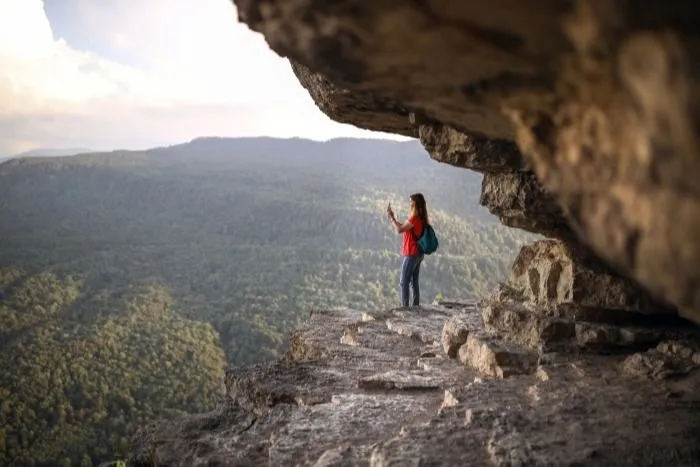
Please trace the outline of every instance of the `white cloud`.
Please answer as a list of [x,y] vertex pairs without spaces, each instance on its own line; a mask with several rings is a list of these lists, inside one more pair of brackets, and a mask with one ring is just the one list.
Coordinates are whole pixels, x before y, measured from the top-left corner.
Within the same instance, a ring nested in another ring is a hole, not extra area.
[[106,45],[128,58],[131,65],[101,56],[84,45],[81,51],[54,34],[41,0],[0,0],[0,156],[39,147],[84,146],[100,149],[119,147],[143,147],[186,140],[203,135],[239,136],[244,135],[302,136],[323,139],[335,136],[371,135],[353,127],[332,122],[319,111],[293,75],[287,62],[270,51],[262,38],[237,22],[234,8],[228,0],[150,0],[146,3],[127,0],[74,0],[71,6],[76,21],[70,26],[82,28],[83,35],[96,44]]

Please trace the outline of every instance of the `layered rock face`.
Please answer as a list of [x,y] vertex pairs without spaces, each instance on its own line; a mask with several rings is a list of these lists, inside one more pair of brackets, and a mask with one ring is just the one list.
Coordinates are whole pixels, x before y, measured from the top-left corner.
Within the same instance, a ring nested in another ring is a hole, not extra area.
[[503,336],[507,340],[544,352],[568,352],[586,350],[610,352],[632,352],[636,348],[646,348],[665,339],[675,339],[687,328],[694,329],[676,316],[675,309],[659,304],[632,281],[620,276],[590,256],[589,251],[579,245],[553,240],[543,240],[522,248],[511,269],[510,275],[481,305],[484,323],[487,329]]
[[483,202],[509,225],[568,240],[573,233],[600,258],[694,320],[700,320],[700,244],[694,236],[700,229],[700,159],[698,151],[700,89],[697,85],[700,8],[686,1],[578,0],[495,1],[397,0],[322,2],[310,0],[235,0],[241,20],[264,35],[273,50],[291,59],[299,78],[323,110],[334,119],[366,128],[414,136],[416,131],[434,159],[485,172]]
[[559,206],[549,192],[543,188],[533,173],[529,170],[516,144],[510,141],[500,139],[496,140],[461,132],[445,125],[421,122],[421,118],[412,114],[412,121],[417,124],[420,140],[432,158],[438,161],[462,168],[474,170],[484,174],[480,203],[488,208],[491,213],[499,217],[503,224],[551,237],[573,240],[573,234],[568,225]]

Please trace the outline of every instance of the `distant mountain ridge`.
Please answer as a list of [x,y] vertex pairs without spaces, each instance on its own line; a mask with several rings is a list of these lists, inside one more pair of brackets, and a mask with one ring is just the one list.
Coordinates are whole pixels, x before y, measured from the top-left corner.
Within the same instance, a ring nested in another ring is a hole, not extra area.
[[400,146],[422,148],[417,140],[409,140],[405,141],[382,138],[363,138],[339,137],[326,140],[316,140],[299,137],[284,138],[269,136],[222,137],[216,136],[201,136],[186,142],[154,147],[149,149],[141,150],[118,149],[101,151],[83,147],[57,148],[37,148],[10,156],[0,156],[0,162],[11,159],[34,157],[60,157],[89,154],[120,154],[169,151],[175,149],[197,148],[206,149],[222,149],[227,148],[231,149],[233,144],[238,149],[248,149],[251,145],[260,148],[284,150],[284,146],[291,144],[310,145],[318,147],[329,145],[333,146],[358,143],[372,146],[377,143],[398,147]]
[[[109,166],[138,165],[160,166],[164,164],[169,166],[173,163],[190,163],[195,160],[202,163],[262,162],[293,166],[298,169],[304,166],[318,165],[332,168],[341,161],[346,165],[373,165],[384,166],[395,164],[397,156],[411,164],[434,166],[439,165],[430,159],[418,140],[400,141],[377,138],[336,138],[324,141],[301,138],[264,137],[199,137],[187,142],[141,150],[132,150],[120,149],[108,151],[96,151],[71,154],[60,157],[61,164],[76,165],[96,165],[104,164]],[[33,165],[48,162],[56,156],[42,155],[38,150],[33,155],[12,158],[16,163]],[[481,177],[474,172],[462,170],[462,175],[469,177]]]
[[202,151],[252,150],[257,153],[275,151],[279,154],[285,154],[290,146],[297,149],[322,148],[340,148],[344,146],[354,147],[358,144],[363,145],[369,149],[378,145],[387,148],[400,148],[423,152],[423,148],[417,140],[397,140],[382,138],[363,138],[341,137],[324,140],[316,140],[298,137],[286,138],[267,136],[222,137],[213,136],[205,136],[195,138],[187,142],[177,143],[140,150],[127,149],[97,150],[83,147],[61,148],[40,148],[34,149],[10,156],[0,156],[0,163],[13,159],[32,158],[42,158],[103,155],[126,156],[133,154],[170,154],[174,151],[196,149]]
[[73,148],[39,148],[26,151],[4,159],[0,158],[0,161],[5,159],[29,157],[56,157],[76,155],[77,154],[95,152],[92,149],[79,147]]

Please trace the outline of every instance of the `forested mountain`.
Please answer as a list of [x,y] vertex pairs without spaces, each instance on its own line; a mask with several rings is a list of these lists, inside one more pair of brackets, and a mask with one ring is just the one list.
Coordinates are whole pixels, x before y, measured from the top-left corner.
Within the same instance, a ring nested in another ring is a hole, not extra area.
[[214,405],[225,363],[239,365],[280,356],[289,332],[315,307],[349,306],[360,309],[397,306],[400,239],[391,229],[383,211],[390,200],[400,218],[406,215],[409,194],[420,190],[427,196],[432,222],[442,242],[439,252],[425,259],[421,273],[423,301],[430,302],[437,294],[459,299],[482,296],[505,274],[519,247],[534,237],[502,226],[478,204],[481,176],[432,161],[417,142],[339,139],[322,143],[298,139],[245,138],[241,139],[201,138],[186,144],[140,152],[109,152],[57,158],[13,159],[0,164],[0,366],[0,464],[14,460],[18,465],[66,462],[85,465],[118,455],[126,437],[139,423],[185,411],[203,411]]
[[0,353],[0,465],[57,465],[87,465],[127,453],[129,435],[153,419],[209,410],[215,404],[221,388],[221,377],[225,363],[218,336],[209,324],[187,320],[174,312],[170,295],[161,287],[152,285],[94,290],[85,294],[80,282],[70,277],[59,277],[50,272],[28,277],[17,270],[3,269],[0,273],[0,284],[3,288],[3,302],[0,306]]

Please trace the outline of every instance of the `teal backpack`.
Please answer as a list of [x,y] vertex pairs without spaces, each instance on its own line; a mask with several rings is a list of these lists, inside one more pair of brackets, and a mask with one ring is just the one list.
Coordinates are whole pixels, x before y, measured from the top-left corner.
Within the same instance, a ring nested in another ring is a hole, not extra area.
[[417,243],[423,254],[428,255],[432,254],[437,250],[439,246],[439,242],[437,237],[433,228],[429,224],[424,227],[421,237],[417,239]]

